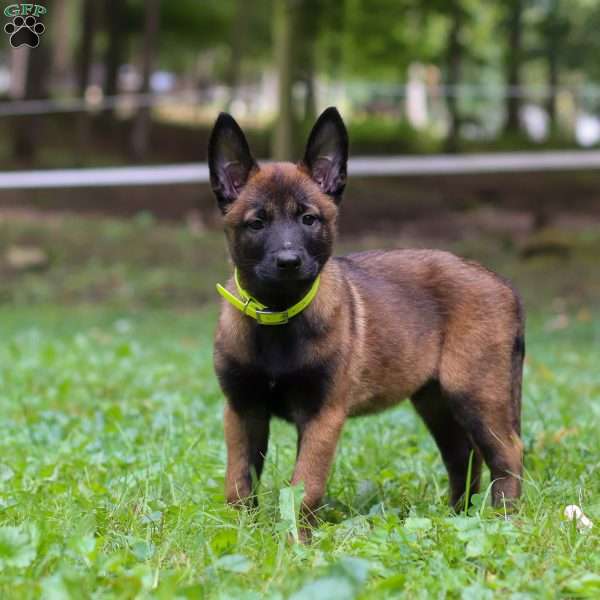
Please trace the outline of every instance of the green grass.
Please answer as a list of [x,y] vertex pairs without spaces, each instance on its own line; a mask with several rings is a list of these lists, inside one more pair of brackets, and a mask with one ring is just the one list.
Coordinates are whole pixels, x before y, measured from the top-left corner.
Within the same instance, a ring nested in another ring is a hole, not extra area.
[[[600,321],[597,264],[600,240],[597,232],[563,233],[559,240],[570,249],[566,257],[547,255],[521,261],[517,243],[503,236],[467,239],[444,247],[481,261],[512,278],[522,290],[529,310],[523,430],[526,453],[523,502],[509,519],[487,506],[488,477],[469,515],[454,516],[446,506],[446,474],[433,441],[407,403],[379,416],[353,420],[345,428],[328,487],[327,505],[320,513],[322,523],[309,547],[287,542],[295,526],[296,491],[288,487],[296,447],[292,427],[276,421],[257,512],[239,512],[224,505],[225,452],[221,421],[223,400],[212,370],[212,336],[216,315],[215,284],[229,271],[222,236],[154,222],[146,217],[128,221],[38,217],[0,220],[0,598],[263,598],[303,600],[362,598],[600,598]],[[6,257],[13,248],[38,248],[48,261],[33,269],[16,269]],[[567,504],[580,504],[596,526],[583,534],[561,516]],[[342,241],[340,251],[377,246],[412,245],[412,240],[369,237]]]
[[[597,430],[600,419],[600,319],[574,315],[557,330],[550,315],[530,318],[524,400],[524,440],[527,451],[523,502],[508,520],[483,502],[489,479],[469,516],[455,516],[446,507],[446,475],[433,442],[407,404],[379,416],[352,420],[345,429],[328,487],[328,506],[322,513],[323,522],[309,547],[288,543],[290,495],[286,488],[296,448],[292,427],[277,422],[260,492],[261,507],[255,513],[239,512],[223,505],[225,455],[221,419],[223,401],[210,365],[215,311],[124,311],[101,308],[1,308],[0,312],[0,598],[309,598],[515,598],[598,597],[600,593],[600,437]],[[584,535],[561,517],[567,504],[580,504],[597,525]]]

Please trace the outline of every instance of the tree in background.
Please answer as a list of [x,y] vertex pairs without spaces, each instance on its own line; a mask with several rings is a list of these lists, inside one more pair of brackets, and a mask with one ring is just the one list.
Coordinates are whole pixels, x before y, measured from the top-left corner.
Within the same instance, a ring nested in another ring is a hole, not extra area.
[[446,34],[443,47],[439,49],[439,55],[433,57],[435,62],[443,66],[446,98],[446,105],[448,113],[448,128],[444,146],[445,151],[452,153],[459,151],[461,130],[463,118],[460,102],[461,98],[461,87],[467,60],[472,59],[476,50],[467,46],[466,41],[468,29],[473,26],[475,7],[471,0],[425,0],[422,4],[425,15],[443,20],[446,25]]
[[104,61],[104,94],[109,97],[114,96],[118,93],[118,85],[119,69],[123,62],[124,57],[126,14],[126,3],[122,0],[105,0],[104,5],[104,16],[107,32],[107,40]]
[[446,44],[446,84],[447,104],[449,116],[449,124],[445,147],[446,151],[453,153],[458,151],[462,119],[459,107],[459,87],[462,81],[462,74],[464,66],[465,50],[463,39],[463,29],[468,18],[468,14],[459,0],[449,0],[447,9],[450,22]]
[[547,94],[546,109],[548,114],[551,131],[556,131],[557,125],[557,101],[560,72],[562,65],[562,56],[567,53],[568,38],[571,27],[570,19],[565,12],[566,8],[561,0],[547,0],[543,16],[539,25],[541,41],[541,50],[546,62],[546,80]]
[[[49,97],[49,78],[51,62],[49,53],[37,52],[22,47],[13,51],[16,52],[28,53],[24,91],[22,100],[43,100]],[[39,144],[39,140],[42,135],[42,127],[43,119],[38,115],[25,115],[14,117],[13,142],[14,155],[17,161],[28,163],[32,162],[35,158]]]
[[[149,94],[151,87],[151,78],[157,54],[161,4],[160,0],[145,0],[145,18],[142,55],[142,80],[140,92],[145,95]],[[132,152],[135,159],[140,160],[147,154],[150,139],[151,117],[151,107],[143,103],[138,110],[134,124],[132,136]]]
[[507,38],[505,57],[506,84],[505,88],[506,118],[504,128],[505,133],[514,134],[520,130],[520,117],[521,99],[520,95],[522,66],[524,57],[523,38],[524,0],[505,0],[506,12],[504,22]]
[[[12,51],[14,52],[28,55],[22,62],[26,65],[23,94],[21,99],[26,101],[31,100],[43,100],[49,97],[52,60],[52,53],[38,51],[22,46]],[[19,162],[30,163],[35,159],[42,133],[43,119],[38,115],[25,115],[15,117],[13,129],[13,151],[15,159]],[[52,11],[53,5],[52,0],[47,0],[46,5]],[[49,43],[56,34],[47,34],[47,39]]]
[[94,54],[94,45],[98,19],[97,2],[94,0],[82,0],[81,7],[81,29],[79,45],[77,52],[78,57],[77,66],[77,84],[80,97],[84,97],[90,81],[90,72]]
[[330,30],[338,28],[343,30],[342,65],[340,76],[350,79],[355,77],[391,83],[405,83],[409,65],[414,62],[434,62],[439,59],[443,50],[443,42],[439,40],[440,30],[438,17],[445,5],[445,0],[346,0],[343,18],[338,18],[331,21],[330,28],[323,31],[324,36],[336,35]]
[[61,87],[65,87],[69,79],[71,69],[72,55],[70,44],[71,40],[69,35],[71,23],[70,18],[69,0],[54,0],[53,5],[52,22],[51,26],[53,31],[59,31],[63,34],[53,37],[52,59],[53,69],[53,81]]
[[345,37],[343,59],[345,66],[344,73],[348,78],[356,75],[373,79],[405,84],[407,80],[408,68],[414,62],[440,65],[443,74],[448,120],[448,128],[445,147],[448,152],[458,151],[461,126],[463,122],[460,101],[460,89],[467,61],[472,61],[478,50],[467,45],[466,40],[474,25],[474,15],[480,6],[473,0],[347,0],[344,23]]
[[[195,0],[179,0],[175,2],[162,2],[160,14],[160,64],[162,68],[188,75],[196,72],[200,56],[208,67],[213,82],[226,82],[231,72],[233,59],[231,48],[236,20],[239,16],[236,11],[238,0],[201,1]],[[242,8],[241,16],[245,22],[244,28],[253,33],[246,38],[239,41],[240,61],[246,58],[256,36],[263,37],[263,31],[255,29],[256,19],[247,2]],[[139,0],[134,0],[132,4],[134,8],[131,19],[132,23],[130,34],[133,38],[143,30],[143,14],[145,4]],[[253,4],[258,3],[262,12],[264,0],[254,0]]]
[[230,92],[227,109],[230,109],[232,104],[236,100],[237,91],[241,81],[242,62],[247,40],[248,30],[248,21],[245,14],[245,0],[235,0],[234,13],[231,19],[230,36],[230,45],[231,51],[227,70],[226,79]]
[[295,48],[296,56],[295,61],[296,71],[296,80],[302,83],[304,96],[301,119],[305,130],[312,126],[316,118],[318,109],[316,102],[315,80],[317,73],[317,41],[321,31],[321,25],[327,14],[327,0],[303,0],[299,13],[297,26],[298,38]]
[[[274,156],[291,159],[298,151],[292,144],[303,137],[297,133],[313,122],[321,100],[316,82],[363,84],[347,87],[349,94],[344,99],[349,113],[379,120],[383,132],[402,135],[406,110],[401,90],[409,81],[409,68],[416,63],[427,66],[415,78],[433,92],[425,111],[435,127],[434,135],[446,125],[445,150],[457,152],[466,136],[518,132],[520,107],[524,102],[517,91],[523,86],[542,86],[549,91],[545,102],[533,95],[526,101],[545,107],[552,129],[556,129],[560,85],[578,87],[583,83],[600,79],[599,55],[600,3],[584,0],[495,0],[486,4],[476,0],[254,0],[250,5],[240,0],[180,0],[176,2],[132,0],[53,0],[50,9],[53,21],[42,41],[58,68],[59,77],[48,83],[45,62],[38,51],[23,71],[23,98],[46,98],[49,88],[63,96],[70,85],[81,98],[89,87],[91,73],[104,72],[103,91],[107,97],[118,93],[118,71],[127,63],[140,73],[140,93],[150,92],[152,72],[159,69],[174,73],[180,86],[204,91],[201,102],[220,108],[234,107],[242,119],[245,115],[237,106],[260,107],[262,100],[252,93],[275,72],[279,74],[277,118],[271,142]],[[134,118],[129,148],[138,160],[146,155],[150,141],[151,111],[142,107]],[[21,163],[35,152],[34,127],[27,134],[26,119],[21,119],[12,142]],[[127,124],[107,110],[105,119],[95,134],[107,137],[119,135]],[[81,116],[80,150],[90,146],[91,124],[97,119]],[[507,91],[502,99],[487,94],[487,85]],[[585,97],[588,112],[600,109],[600,101]],[[58,33],[68,26],[78,28],[68,40]],[[190,112],[182,109],[176,117],[185,119]],[[492,124],[488,115],[504,115]],[[447,94],[438,96],[441,81]],[[195,112],[202,119],[207,113]]]
[[275,126],[272,149],[272,157],[277,160],[291,160],[293,156],[293,137],[294,125],[293,102],[292,94],[295,74],[293,45],[295,28],[298,21],[299,0],[274,0],[273,21],[273,49],[278,81],[278,113]]

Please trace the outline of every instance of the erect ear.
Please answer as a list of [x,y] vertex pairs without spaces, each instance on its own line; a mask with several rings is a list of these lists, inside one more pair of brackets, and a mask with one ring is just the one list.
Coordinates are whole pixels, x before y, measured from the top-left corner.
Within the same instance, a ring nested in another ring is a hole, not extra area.
[[209,144],[208,157],[211,186],[216,197],[221,211],[225,213],[229,205],[236,200],[253,170],[258,170],[258,165],[252,156],[246,139],[241,129],[232,116],[226,113],[220,113],[211,133]]
[[346,128],[340,115],[335,107],[329,107],[320,115],[309,136],[303,162],[312,178],[320,187],[323,192],[333,197],[336,203],[339,203],[346,184],[348,152],[348,137]]

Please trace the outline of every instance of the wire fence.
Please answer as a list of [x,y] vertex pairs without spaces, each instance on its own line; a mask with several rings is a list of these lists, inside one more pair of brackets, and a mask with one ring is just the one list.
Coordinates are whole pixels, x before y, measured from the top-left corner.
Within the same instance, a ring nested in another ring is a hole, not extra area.
[[[472,84],[430,86],[423,84],[395,84],[367,82],[355,82],[325,86],[317,86],[318,94],[322,104],[334,103],[341,99],[349,104],[369,106],[371,102],[407,100],[414,96],[416,87],[420,87],[424,99],[437,101],[452,97],[468,102],[477,101],[482,103],[503,101],[507,98],[517,98],[526,102],[543,103],[553,96],[569,96],[584,106],[600,104],[600,85],[562,86],[553,89],[543,85],[511,86]],[[100,89],[92,85],[92,92],[83,97],[77,97],[35,100],[16,100],[0,102],[0,117],[11,116],[44,115],[111,110],[123,105],[132,108],[153,107],[168,104],[179,104],[201,106],[212,105],[215,112],[224,99],[236,98],[241,99],[256,98],[272,91],[262,89],[255,85],[247,85],[235,92],[220,85],[203,91],[191,90],[144,94],[131,92],[110,96],[103,95]],[[263,102],[264,107],[271,104]]]

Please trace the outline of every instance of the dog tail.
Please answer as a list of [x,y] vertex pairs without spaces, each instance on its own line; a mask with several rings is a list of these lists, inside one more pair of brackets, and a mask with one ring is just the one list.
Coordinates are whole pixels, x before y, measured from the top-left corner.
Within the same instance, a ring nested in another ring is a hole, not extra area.
[[521,431],[522,380],[524,358],[525,356],[525,315],[522,301],[519,295],[515,292],[517,319],[517,328],[513,344],[512,355],[512,386],[511,393],[514,413],[513,428],[519,436]]

